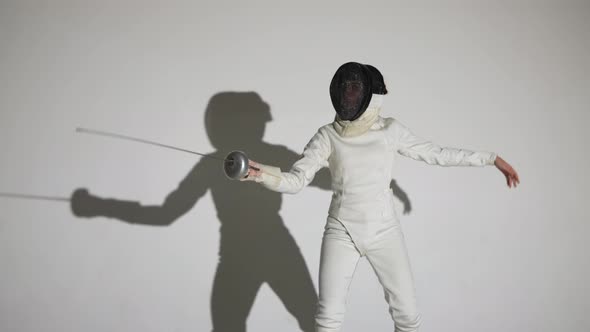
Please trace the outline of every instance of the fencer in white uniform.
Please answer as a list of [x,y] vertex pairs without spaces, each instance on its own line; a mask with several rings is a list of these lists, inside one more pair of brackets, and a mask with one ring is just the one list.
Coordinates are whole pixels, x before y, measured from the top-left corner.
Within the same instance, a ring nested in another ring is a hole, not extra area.
[[250,179],[259,182],[267,188],[278,192],[295,194],[311,182],[317,171],[327,166],[331,173],[333,193],[322,242],[319,282],[319,299],[316,311],[316,332],[339,332],[345,311],[345,304],[349,286],[359,259],[364,256],[373,268],[383,288],[395,326],[395,331],[404,332],[417,331],[420,324],[420,315],[417,308],[414,283],[405,242],[398,217],[394,209],[394,197],[390,185],[394,164],[398,154],[433,165],[450,166],[478,166],[493,165],[497,155],[493,152],[474,151],[440,146],[415,135],[401,122],[391,117],[385,118],[380,116],[383,95],[372,93],[360,116],[352,120],[344,120],[339,116],[332,122],[321,127],[305,147],[301,158],[286,173],[272,166],[255,163],[261,170]]

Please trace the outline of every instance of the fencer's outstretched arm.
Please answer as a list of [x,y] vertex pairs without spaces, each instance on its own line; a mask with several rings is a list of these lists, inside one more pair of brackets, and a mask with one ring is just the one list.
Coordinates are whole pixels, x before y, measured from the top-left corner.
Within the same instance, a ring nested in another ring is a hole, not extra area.
[[474,151],[466,149],[449,147],[442,147],[437,144],[413,134],[405,125],[396,120],[393,125],[394,135],[397,142],[397,152],[402,155],[413,159],[425,162],[431,165],[450,166],[478,166],[495,165],[505,176],[509,187],[516,186],[520,181],[517,172],[505,161],[494,152],[478,151]]
[[448,166],[478,166],[493,165],[497,155],[495,152],[474,151],[466,149],[449,147],[443,147],[433,142],[413,134],[405,125],[396,120],[393,124],[394,128],[395,140],[397,143],[397,152],[404,156],[433,165]]
[[260,169],[260,171],[250,169],[248,176],[245,180],[252,180],[260,183],[267,188],[271,190],[283,193],[295,194],[302,190],[306,186],[312,182],[316,173],[322,168],[328,166],[328,158],[331,152],[330,142],[323,128],[320,128],[307,144],[300,159],[296,161],[288,172],[282,172],[280,168],[251,161],[250,164],[255,167]]

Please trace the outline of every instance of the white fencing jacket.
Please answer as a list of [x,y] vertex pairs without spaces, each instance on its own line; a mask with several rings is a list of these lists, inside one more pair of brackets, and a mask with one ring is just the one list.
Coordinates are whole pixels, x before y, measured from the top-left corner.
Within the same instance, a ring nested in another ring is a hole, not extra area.
[[306,145],[301,158],[294,163],[289,172],[283,172],[278,168],[261,164],[262,175],[255,179],[269,189],[280,192],[293,194],[298,192],[312,181],[317,171],[324,167],[329,167],[331,173],[333,194],[329,210],[329,215],[340,220],[357,221],[386,220],[395,217],[393,194],[390,185],[395,158],[398,154],[433,165],[448,166],[476,166],[493,165],[497,154],[493,152],[472,151],[458,148],[443,147],[415,135],[401,122],[393,118],[384,118],[379,115],[382,100],[380,95],[373,95],[370,105],[359,119],[352,121],[344,121],[337,119],[332,123],[322,126]]

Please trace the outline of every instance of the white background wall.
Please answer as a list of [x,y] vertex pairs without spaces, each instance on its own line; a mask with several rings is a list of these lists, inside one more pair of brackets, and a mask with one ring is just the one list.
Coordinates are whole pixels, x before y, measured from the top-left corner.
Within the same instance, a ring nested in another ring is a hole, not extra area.
[[[334,116],[327,90],[332,74],[340,64],[352,60],[376,65],[384,74],[390,93],[385,100],[385,115],[398,118],[419,134],[447,146],[497,151],[519,171],[522,183],[515,191],[508,189],[501,174],[493,168],[436,168],[400,157],[396,180],[412,202],[412,212],[401,217],[412,262],[423,321],[422,331],[582,331],[590,329],[589,255],[586,241],[589,231],[588,197],[590,78],[590,2],[584,1],[426,1],[410,4],[400,1],[315,2],[173,1],[1,1],[0,6],[0,191],[68,197],[75,188],[86,187],[96,195],[159,205],[199,159],[192,156],[156,148],[75,134],[74,128],[80,125],[129,134],[201,151],[213,151],[202,119],[211,96],[222,91],[254,91],[270,105],[273,121],[267,124],[264,140],[300,152],[315,130]],[[219,222],[210,193],[168,228],[133,225],[106,218],[74,218],[67,203],[0,198],[0,331],[207,331],[212,328],[209,305],[219,243]],[[320,244],[330,192],[308,187],[300,195],[283,197],[281,216],[302,251],[316,287]],[[393,329],[379,283],[366,261],[361,262],[352,285],[343,331],[384,331]],[[257,295],[247,322],[249,331],[299,331],[295,320],[266,284]],[[235,136],[235,148],[240,148],[240,138]]]

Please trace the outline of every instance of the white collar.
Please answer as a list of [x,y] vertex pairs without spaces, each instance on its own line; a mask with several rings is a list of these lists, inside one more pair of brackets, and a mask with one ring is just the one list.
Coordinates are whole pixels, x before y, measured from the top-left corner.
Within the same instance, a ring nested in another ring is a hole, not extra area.
[[358,136],[368,131],[379,117],[384,97],[383,95],[376,94],[372,94],[371,100],[366,110],[360,117],[352,121],[340,119],[337,114],[332,126],[341,137],[349,137]]

